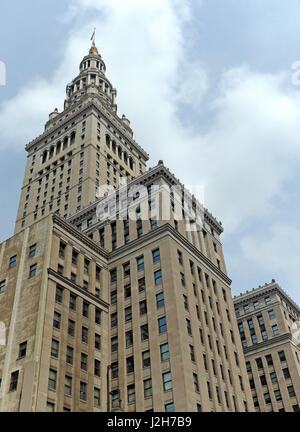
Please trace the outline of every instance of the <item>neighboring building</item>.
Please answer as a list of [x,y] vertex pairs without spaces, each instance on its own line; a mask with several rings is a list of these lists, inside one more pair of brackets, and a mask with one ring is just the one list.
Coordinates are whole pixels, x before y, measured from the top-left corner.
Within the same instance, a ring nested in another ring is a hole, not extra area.
[[[162,411],[250,411],[254,410],[234,309],[220,238],[223,226],[205,209],[201,209],[201,220],[194,215],[200,204],[185,189],[161,161],[157,166],[146,171],[147,154],[134,140],[129,121],[116,115],[115,92],[105,75],[105,66],[94,43],[89,54],[81,63],[79,76],[68,86],[64,112],[53,112],[43,134],[26,146],[28,157],[14,237],[1,245],[0,264],[0,278],[3,288],[0,297],[0,318],[8,328],[8,345],[0,348],[0,371],[2,378],[0,410],[71,410]],[[66,348],[73,349],[74,368],[66,363]],[[71,294],[79,296],[77,313],[72,310]],[[37,259],[29,258],[29,248],[36,244]],[[188,195],[187,206],[182,207],[183,201],[178,189]],[[75,337],[68,333],[68,319],[75,328]],[[128,181],[129,194],[123,195],[123,179]],[[17,267],[9,270],[9,260],[16,258]],[[82,326],[89,335],[88,341],[82,340]],[[102,185],[113,186],[102,197]],[[28,278],[32,260],[36,273]],[[95,311],[101,315],[101,324],[95,322]],[[95,334],[101,338],[101,351],[96,343]],[[128,205],[135,218],[127,218]],[[143,186],[146,194],[134,189]]]
[[281,411],[300,411],[300,332],[297,326],[300,322],[300,309],[273,279],[271,283],[235,297],[234,302],[236,315],[245,357],[255,410],[265,412],[272,411],[276,412]]
[[100,405],[100,398],[106,399],[106,372],[109,359],[107,348],[109,342],[108,337],[109,309],[107,283],[107,253],[83,234],[56,215],[47,217],[29,227],[0,245],[0,320],[5,324],[7,337],[6,346],[0,348],[0,376],[2,377],[0,399],[0,411],[49,411],[53,410],[64,411],[91,411],[106,410],[105,405]]

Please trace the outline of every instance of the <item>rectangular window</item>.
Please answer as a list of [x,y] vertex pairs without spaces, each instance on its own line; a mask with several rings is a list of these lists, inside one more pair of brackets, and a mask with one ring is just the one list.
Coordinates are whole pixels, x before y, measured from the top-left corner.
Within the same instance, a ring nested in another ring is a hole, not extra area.
[[172,381],[171,372],[167,372],[167,373],[162,374],[163,382],[163,387],[164,391],[167,391],[172,390]]
[[52,338],[51,349],[51,357],[58,358],[59,352],[59,342],[57,340],[53,339]]
[[116,291],[112,291],[111,294],[111,304],[116,304],[117,302],[117,291],[115,290]]
[[33,264],[35,265],[30,266],[29,274],[29,278],[31,278],[35,276],[36,274],[37,268],[37,264]]
[[154,273],[155,285],[159,285],[162,284],[162,272],[163,271],[159,270]]
[[127,370],[127,374],[133,373],[134,371],[134,357],[128,357],[126,360]]
[[123,265],[124,277],[125,278],[130,276],[130,263],[127,263]]
[[[290,399],[291,398],[296,397],[296,396],[293,385],[287,387]],[[276,400],[280,400],[282,399],[278,399]]]
[[127,387],[127,396],[128,404],[134,403],[135,401],[135,386],[136,385],[132,384],[128,386]]
[[275,315],[274,310],[270,310],[269,312],[268,310],[269,318],[270,320],[275,319]]
[[194,362],[195,362],[195,358],[194,347],[191,345],[189,345],[190,353],[191,361]]
[[22,343],[19,346],[19,352],[18,359],[22,359],[22,358],[26,357],[27,347],[27,341]]
[[277,323],[276,325],[273,325],[272,328],[273,334],[276,335],[280,334]]
[[187,331],[190,336],[192,336],[191,323],[189,319],[186,319],[186,323]]
[[157,249],[152,252],[153,259],[153,263],[161,262],[160,261],[160,249]]
[[68,346],[67,345],[66,359],[66,363],[71,365],[73,364],[74,350],[72,347]]
[[89,304],[87,302],[83,302],[83,304],[82,315],[87,318],[88,318],[89,314]]
[[161,334],[167,332],[167,326],[166,317],[163,317],[158,320],[159,334]]
[[99,334],[95,334],[95,349],[97,350],[101,350],[101,336]]
[[57,390],[56,389],[57,371],[52,369],[50,369],[49,374],[48,384],[48,388],[53,391]]
[[94,364],[94,375],[98,377],[102,376],[101,375],[101,362],[99,360],[95,359]]
[[114,353],[112,352],[117,352],[118,350],[118,337],[115,337],[111,338],[111,352]]
[[87,343],[88,343],[88,329],[86,327],[82,327],[82,342]]
[[95,314],[95,323],[99,325],[101,325],[101,310],[97,308],[96,307]]
[[281,362],[282,362],[286,361],[286,359],[284,351],[280,351],[279,353],[278,351],[278,355]]
[[150,351],[146,351],[142,353],[142,360],[143,368],[151,367],[149,366],[151,365],[150,358]]
[[16,371],[12,373],[11,376],[10,386],[9,390],[10,392],[18,390],[17,389],[18,383],[19,371]]
[[101,403],[100,390],[99,388],[94,387],[94,406],[95,408],[99,408]]
[[84,382],[80,382],[80,400],[85,401],[87,400],[87,384]]
[[147,314],[147,303],[145,299],[144,301],[143,301],[139,303],[140,309],[140,315],[144,315]]
[[132,307],[130,306],[126,308],[125,309],[125,322],[128,322],[132,320]]
[[35,256],[36,252],[37,245],[35,244],[33,245],[29,248],[29,257],[31,258]]
[[69,335],[74,337],[75,335],[75,322],[73,320],[69,320],[68,323],[68,333]]
[[86,371],[87,371],[88,367],[88,357],[85,353],[81,353],[81,370]]
[[9,261],[9,267],[10,269],[15,267],[16,265],[17,256],[16,255],[12,257],[11,257]]
[[116,363],[112,363],[111,368],[111,378],[113,379],[117,379],[119,375],[118,372],[118,362],[114,362]]
[[131,285],[129,284],[125,286],[124,289],[124,298],[127,299],[131,297]]
[[0,282],[0,294],[4,293],[6,284],[6,280],[4,280]]
[[54,312],[53,325],[53,327],[59,330],[60,328],[61,320],[61,316],[58,312]]
[[72,379],[71,377],[66,375],[65,378],[64,394],[67,396],[72,396]]
[[144,291],[145,291],[145,278],[142,278],[138,280],[138,285],[139,291],[140,293]]
[[141,326],[141,341],[144,341],[149,339],[149,337],[148,324],[144,324],[146,325]]
[[160,346],[161,360],[162,361],[164,361],[169,360],[170,356],[169,351],[169,347],[168,343],[166,343]]
[[137,271],[141,271],[144,270],[144,257],[142,256],[138,258],[137,259]]
[[150,379],[146,379],[148,380],[144,380],[144,397],[147,398],[152,396],[152,380]]
[[128,331],[127,331],[125,335],[126,344],[126,348],[128,348],[132,346],[133,344],[133,334],[132,330]]
[[163,292],[158,294],[156,296],[157,309],[164,307],[164,294]]
[[75,311],[76,309],[76,304],[77,296],[73,294],[70,294],[69,306],[70,310],[71,310]]

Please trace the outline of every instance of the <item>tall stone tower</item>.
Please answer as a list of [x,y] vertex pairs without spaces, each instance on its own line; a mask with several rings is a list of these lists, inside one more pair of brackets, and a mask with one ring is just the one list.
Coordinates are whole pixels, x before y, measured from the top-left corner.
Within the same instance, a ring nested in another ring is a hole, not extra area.
[[15,234],[51,213],[56,213],[66,217],[83,208],[90,203],[95,201],[99,185],[106,184],[118,187],[121,178],[125,177],[131,179],[145,172],[148,155],[134,140],[129,120],[124,115],[120,119],[117,114],[116,97],[117,93],[106,76],[106,66],[94,43],[88,55],[80,62],[80,73],[67,87],[63,113],[59,113],[56,108],[50,115],[43,134],[32,141],[25,147],[28,154],[27,163],[15,229]]
[[[126,117],[118,118],[115,100],[116,92],[106,77],[106,67],[94,43],[88,55],[81,62],[79,75],[68,85],[64,111],[51,113],[42,135],[27,145],[28,158],[14,237],[0,245],[0,318],[8,330],[8,345],[0,348],[0,374],[2,381],[0,392],[0,409],[12,411],[186,411],[249,411],[254,410],[234,309],[221,242],[222,226],[186,189],[161,161],[153,168],[146,170],[147,154],[134,140],[130,124]],[[99,190],[104,184],[112,189],[100,198]],[[123,194],[123,179],[127,180],[126,195]],[[201,207],[201,218],[197,219],[197,210]]]

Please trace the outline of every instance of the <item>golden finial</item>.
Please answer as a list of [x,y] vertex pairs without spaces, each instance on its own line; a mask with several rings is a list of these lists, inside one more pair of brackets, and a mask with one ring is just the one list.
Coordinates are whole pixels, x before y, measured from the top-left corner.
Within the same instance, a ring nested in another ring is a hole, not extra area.
[[91,39],[93,43],[92,42],[92,46],[90,50],[90,54],[97,53],[95,54],[99,54],[98,50],[95,44],[95,39],[96,29],[95,27],[91,38]]

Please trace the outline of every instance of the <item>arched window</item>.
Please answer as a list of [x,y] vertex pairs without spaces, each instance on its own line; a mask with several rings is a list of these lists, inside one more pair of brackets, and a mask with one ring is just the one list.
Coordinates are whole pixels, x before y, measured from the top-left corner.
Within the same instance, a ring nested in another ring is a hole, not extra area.
[[61,142],[59,141],[56,146],[56,154],[59,154],[61,150]]
[[43,154],[42,161],[42,163],[45,163],[47,160],[47,151],[45,150]]
[[54,155],[54,146],[51,146],[49,154],[49,159],[51,159]]
[[75,141],[76,133],[74,132],[72,132],[71,137],[71,146]]
[[118,150],[118,156],[121,160],[122,158],[122,149],[119,145]]
[[65,137],[64,139],[63,150],[67,149],[68,145],[68,137]]

